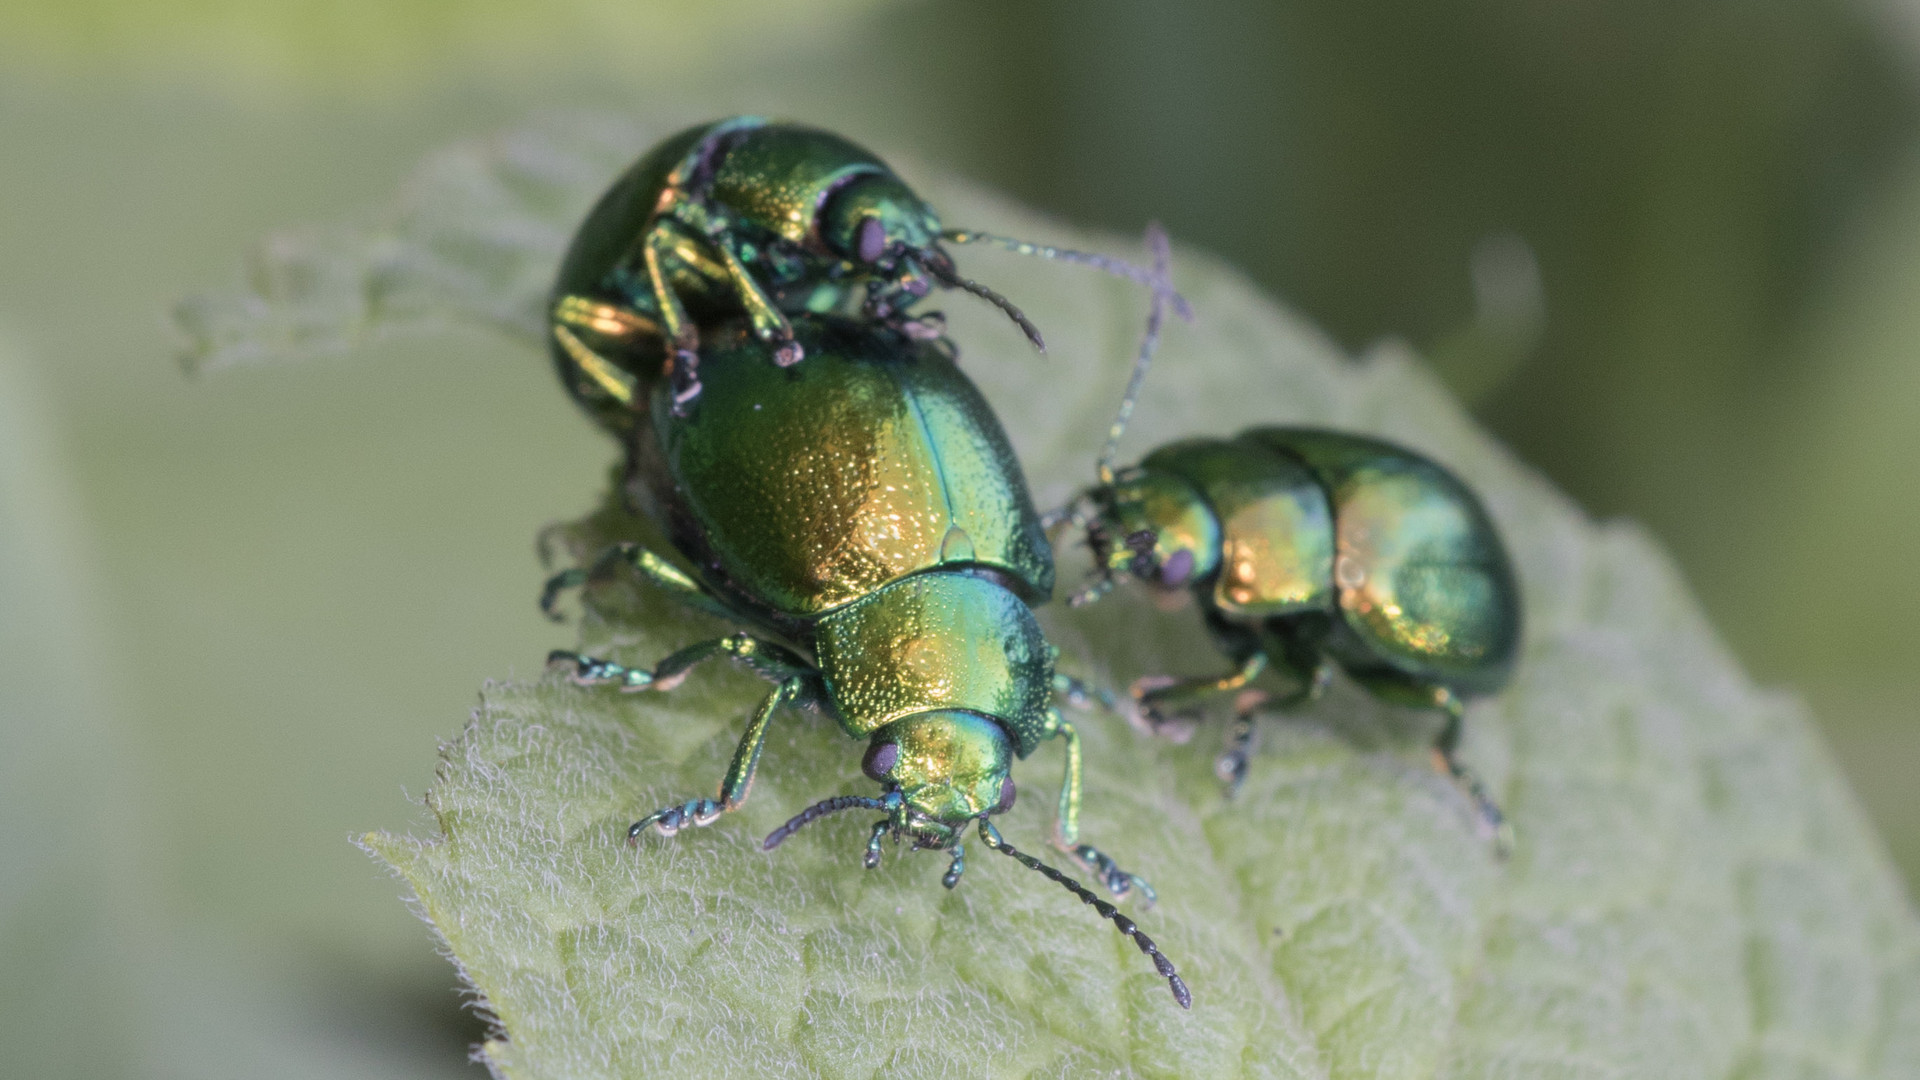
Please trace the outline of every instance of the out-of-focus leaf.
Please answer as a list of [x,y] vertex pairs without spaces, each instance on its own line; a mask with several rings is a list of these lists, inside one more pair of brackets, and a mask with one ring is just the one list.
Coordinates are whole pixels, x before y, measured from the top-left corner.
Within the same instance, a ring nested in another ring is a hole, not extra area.
[[[981,850],[954,893],[937,887],[944,860],[891,855],[877,872],[859,870],[860,823],[823,824],[768,857],[753,842],[801,804],[863,787],[857,746],[823,723],[778,720],[751,804],[711,828],[626,848],[624,826],[664,802],[712,790],[760,687],[738,673],[702,672],[669,695],[626,696],[549,681],[489,685],[470,724],[446,745],[427,836],[371,835],[366,843],[404,875],[456,961],[502,1023],[485,1056],[501,1076],[801,1075],[1482,1076],[1907,1076],[1920,1069],[1920,929],[1880,849],[1795,700],[1751,686],[1706,624],[1667,560],[1633,527],[1595,524],[1479,432],[1413,358],[1387,351],[1352,361],[1223,267],[1188,254],[1176,273],[1200,320],[1172,330],[1127,445],[1266,422],[1313,422],[1384,435],[1448,462],[1484,495],[1518,562],[1529,608],[1525,655],[1513,687],[1472,709],[1464,754],[1500,793],[1520,834],[1512,860],[1495,862],[1457,794],[1425,767],[1430,718],[1381,709],[1347,685],[1295,721],[1270,723],[1243,797],[1224,802],[1209,771],[1214,730],[1183,746],[1142,739],[1115,718],[1088,716],[1088,835],[1159,884],[1162,904],[1139,917],[1194,986],[1195,1010],[1181,1013],[1138,952],[1049,883]],[[1143,303],[1130,287],[1057,266],[968,251],[968,269],[1014,297],[1049,333],[1051,356],[1034,358],[1011,326],[962,297],[946,302],[965,365],[999,408],[1044,502],[1082,483],[1122,380]],[[430,314],[510,322],[528,332],[557,246],[599,183],[645,143],[550,141],[575,181],[519,203],[447,192],[445,224],[387,238],[393,258],[321,258],[342,281],[366,280],[376,266],[463,258],[434,251],[435,238],[489,232],[455,208],[497,206],[522,241],[493,250],[477,293],[429,274],[398,326]],[[1193,612],[1163,612],[1127,594],[1085,612],[1045,612],[1068,667],[1118,685],[1140,673],[1216,668]],[[592,594],[581,644],[632,662],[648,661],[715,628],[647,592],[610,584]],[[1113,248],[953,184],[918,178],[948,219],[1062,242]],[[1027,792],[1005,828],[1013,842],[1039,849],[1060,750],[1047,747],[1016,770]],[[528,164],[483,147],[448,156],[505,197]],[[609,509],[574,531],[578,555],[606,536],[651,531]],[[283,345],[236,322],[209,356]],[[380,308],[313,332],[345,339],[386,324]],[[253,326],[284,326],[285,312],[265,302]]]
[[417,1047],[369,1045],[339,1038],[303,983],[231,941],[186,932],[155,914],[155,889],[142,871],[131,824],[141,819],[141,800],[103,671],[113,671],[121,658],[106,645],[73,491],[44,419],[48,401],[0,339],[0,822],[0,1038],[7,1074],[55,1080],[165,1080],[227,1076],[369,1080],[460,1075],[459,1060],[423,1060]]
[[144,72],[227,84],[237,88],[308,87],[355,93],[441,76],[469,76],[476,71],[567,72],[592,69],[669,82],[734,64],[750,64],[768,48],[791,48],[796,41],[826,39],[874,0],[814,0],[801,4],[764,0],[654,0],[645,4],[560,0],[537,4],[440,0],[332,0],[320,4],[267,0],[12,0],[0,8],[0,55],[22,66],[79,74]]

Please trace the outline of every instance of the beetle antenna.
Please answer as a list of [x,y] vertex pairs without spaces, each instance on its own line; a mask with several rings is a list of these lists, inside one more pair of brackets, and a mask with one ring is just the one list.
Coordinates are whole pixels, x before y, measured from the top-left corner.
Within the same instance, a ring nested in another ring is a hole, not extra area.
[[950,260],[943,257],[927,259],[924,264],[931,273],[945,285],[961,289],[985,300],[999,308],[1015,322],[1037,350],[1044,354],[1046,347],[1040,330],[1020,309],[1004,296],[984,285],[960,276]]
[[1115,578],[1110,571],[1103,571],[1095,574],[1090,582],[1068,597],[1067,603],[1069,607],[1077,608],[1096,602],[1114,590],[1116,586]]
[[[942,239],[955,244],[985,244],[1018,254],[1086,266],[1158,290],[1165,287],[1164,275],[1115,257],[1039,244],[976,230],[956,229],[943,232]],[[1184,320],[1192,320],[1192,311],[1186,300],[1176,292],[1169,291],[1170,301],[1175,312]]]
[[1111,920],[1119,931],[1131,937],[1138,948],[1152,959],[1158,973],[1167,979],[1173,996],[1183,1009],[1191,1009],[1191,994],[1174,965],[1159,949],[1152,939],[1140,931],[1135,923],[1108,902],[1099,898],[1078,881],[1047,864],[1015,848],[1001,837],[997,829],[983,818],[980,824],[980,835],[988,847],[1012,858],[1028,868],[1058,883],[1095,909],[1101,917]]
[[[1117,456],[1120,440],[1129,422],[1158,344],[1164,313],[1170,296],[1183,309],[1186,302],[1172,290],[1169,278],[1170,249],[1167,234],[1157,222],[1147,226],[1146,241],[1154,260],[1150,284],[1152,296],[1146,327],[1124,395],[1096,465],[1097,478],[1103,487],[1111,487],[1115,480],[1114,460]],[[1184,317],[1192,318],[1189,310]]]
[[808,824],[822,817],[838,812],[851,809],[889,809],[884,799],[853,795],[843,795],[824,799],[808,807],[771,833],[762,842],[762,851],[770,851]]

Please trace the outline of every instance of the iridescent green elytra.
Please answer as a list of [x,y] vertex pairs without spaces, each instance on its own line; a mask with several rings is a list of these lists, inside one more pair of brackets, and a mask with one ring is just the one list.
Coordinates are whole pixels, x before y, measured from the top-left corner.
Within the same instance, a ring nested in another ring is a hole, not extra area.
[[866,866],[877,866],[885,838],[951,854],[947,888],[962,877],[964,831],[976,826],[984,843],[1073,889],[1148,952],[1184,1007],[1191,999],[1172,965],[1131,921],[1066,877],[1006,844],[989,819],[1015,801],[1011,765],[1051,738],[1066,741],[1066,764],[1054,842],[1118,895],[1151,889],[1078,836],[1082,757],[1078,734],[1052,701],[1057,692],[1084,700],[1086,690],[1054,671],[1054,655],[1031,611],[1054,586],[1051,552],[1003,430],[971,382],[954,366],[944,342],[919,340],[887,326],[829,315],[793,319],[794,338],[810,359],[785,367],[745,319],[716,325],[706,332],[707,379],[696,408],[679,410],[670,382],[651,380],[648,411],[630,443],[629,497],[663,524],[696,573],[692,576],[636,544],[615,546],[589,567],[551,578],[541,603],[623,561],[688,605],[732,619],[746,631],[685,647],[646,670],[561,651],[549,658],[579,682],[640,690],[670,690],[700,661],[730,655],[776,685],[749,722],[717,795],[664,807],[633,825],[630,837],[709,823],[746,800],[772,716],[785,705],[831,716],[847,735],[868,741],[862,770],[881,785],[879,796],[842,795],[814,803],[765,840],[767,849],[826,813],[861,808],[884,812],[866,840]]
[[698,393],[701,326],[744,312],[753,332],[782,367],[801,361],[807,350],[794,334],[790,318],[806,313],[854,314],[930,341],[942,332],[938,315],[910,318],[907,311],[937,285],[965,290],[998,305],[1042,349],[1040,333],[1016,307],[992,290],[960,276],[942,243],[985,243],[1141,279],[1143,272],[1119,260],[1036,245],[969,230],[943,230],[937,214],[876,156],[836,134],[803,126],[742,116],[690,128],[658,144],[616,181],[585,219],[564,259],[551,300],[552,351],[566,386],[596,420],[617,434],[629,430],[647,405],[637,387],[663,365],[672,373],[672,402],[681,410]]

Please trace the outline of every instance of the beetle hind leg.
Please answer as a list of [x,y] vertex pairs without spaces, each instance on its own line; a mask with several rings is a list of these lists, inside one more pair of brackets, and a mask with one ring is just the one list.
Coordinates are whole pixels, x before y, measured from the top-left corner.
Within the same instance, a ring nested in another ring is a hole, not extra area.
[[1473,803],[1482,825],[1492,836],[1496,854],[1503,858],[1510,854],[1513,844],[1513,828],[1477,773],[1458,759],[1456,752],[1464,721],[1465,705],[1457,695],[1444,687],[1434,690],[1434,705],[1442,711],[1447,720],[1431,751],[1434,769],[1452,780]]

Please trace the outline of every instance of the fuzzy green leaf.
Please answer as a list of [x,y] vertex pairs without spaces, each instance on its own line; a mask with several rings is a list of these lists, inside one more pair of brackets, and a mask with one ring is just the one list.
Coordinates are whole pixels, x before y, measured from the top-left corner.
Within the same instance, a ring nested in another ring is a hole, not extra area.
[[[737,672],[701,671],[671,694],[627,696],[555,680],[488,685],[472,721],[446,745],[427,835],[365,838],[413,887],[422,911],[502,1028],[483,1053],[498,1075],[517,1078],[685,1076],[1894,1077],[1920,1074],[1920,928],[1882,852],[1795,699],[1753,687],[1706,624],[1667,559],[1633,526],[1595,524],[1476,429],[1417,361],[1391,345],[1354,360],[1217,263],[1180,251],[1176,275],[1199,319],[1170,331],[1127,446],[1271,421],[1325,424],[1390,437],[1449,463],[1484,495],[1519,564],[1529,615],[1523,664],[1509,692],[1472,708],[1464,754],[1505,802],[1519,835],[1513,858],[1496,862],[1460,796],[1425,763],[1431,718],[1381,708],[1344,683],[1305,716],[1269,723],[1243,796],[1225,802],[1210,771],[1219,730],[1203,726],[1186,745],[1141,738],[1115,717],[1087,716],[1087,835],[1157,883],[1162,903],[1138,916],[1193,986],[1194,1010],[1181,1012],[1138,951],[1055,886],[975,846],[966,880],[951,894],[938,886],[945,859],[892,852],[876,872],[858,867],[864,824],[848,814],[763,855],[756,841],[802,804],[861,789],[859,746],[822,721],[778,718],[751,803],[710,828],[627,847],[625,826],[661,804],[712,791],[762,685]],[[655,134],[600,123],[443,154],[411,199],[375,242],[270,249],[312,271],[269,299],[206,301],[188,309],[199,356],[212,362],[330,343],[423,319],[476,318],[536,338],[542,285],[562,242],[599,185]],[[1011,325],[964,297],[945,302],[964,363],[999,409],[1044,504],[1086,480],[1138,333],[1144,299],[1128,285],[1003,253],[962,252],[969,270],[1017,300],[1048,333],[1052,355],[1035,358]],[[1162,611],[1127,592],[1089,610],[1043,612],[1067,668],[1118,686],[1143,673],[1218,668],[1192,611]],[[586,649],[642,663],[719,628],[627,582],[593,589],[580,631]],[[950,222],[1114,251],[1133,245],[1068,230],[936,176],[916,176]],[[1015,770],[1026,795],[1003,828],[1013,843],[1041,852],[1061,750],[1048,746]],[[655,534],[609,507],[568,531],[577,558],[611,537]]]

